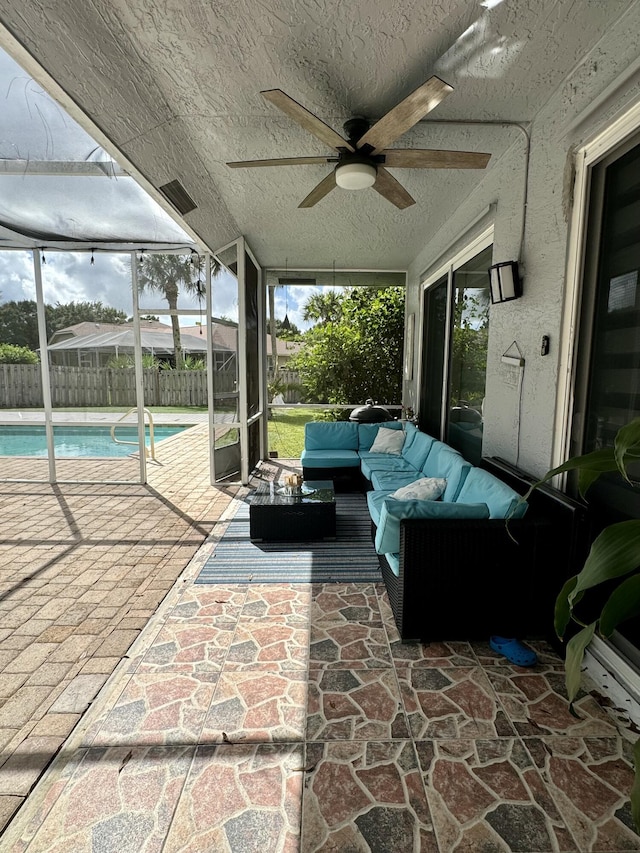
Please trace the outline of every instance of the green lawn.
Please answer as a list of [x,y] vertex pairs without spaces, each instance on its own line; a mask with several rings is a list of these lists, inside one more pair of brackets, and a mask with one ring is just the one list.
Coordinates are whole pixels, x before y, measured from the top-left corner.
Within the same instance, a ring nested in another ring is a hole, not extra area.
[[304,423],[313,420],[316,410],[299,407],[288,409],[273,409],[268,425],[269,451],[276,451],[279,458],[299,458],[304,447]]

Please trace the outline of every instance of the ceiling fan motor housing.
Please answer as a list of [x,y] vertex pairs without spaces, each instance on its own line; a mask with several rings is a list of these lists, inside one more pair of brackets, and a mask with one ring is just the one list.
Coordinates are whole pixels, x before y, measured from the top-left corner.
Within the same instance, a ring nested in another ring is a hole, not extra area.
[[369,130],[370,122],[363,117],[354,117],[344,122],[343,127],[344,132],[349,142],[355,147],[360,138]]

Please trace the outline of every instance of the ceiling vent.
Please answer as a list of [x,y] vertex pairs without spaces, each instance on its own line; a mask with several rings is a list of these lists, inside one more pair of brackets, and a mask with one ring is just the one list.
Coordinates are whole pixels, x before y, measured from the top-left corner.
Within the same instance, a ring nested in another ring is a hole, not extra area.
[[183,186],[177,179],[159,187],[159,189],[166,198],[180,214],[184,215],[197,208],[196,204]]

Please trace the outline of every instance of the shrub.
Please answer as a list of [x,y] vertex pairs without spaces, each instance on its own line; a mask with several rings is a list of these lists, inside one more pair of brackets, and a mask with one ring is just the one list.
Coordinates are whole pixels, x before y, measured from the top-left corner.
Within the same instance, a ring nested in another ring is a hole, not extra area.
[[0,346],[0,363],[9,364],[35,364],[39,363],[39,358],[37,353],[27,347],[3,343]]

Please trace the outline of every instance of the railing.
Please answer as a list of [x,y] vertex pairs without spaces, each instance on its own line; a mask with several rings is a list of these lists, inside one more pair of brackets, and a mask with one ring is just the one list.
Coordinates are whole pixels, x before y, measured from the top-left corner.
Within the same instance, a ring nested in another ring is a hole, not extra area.
[[[149,416],[149,448],[144,444],[145,457],[157,461],[155,455],[154,426],[152,414],[146,407],[143,411],[143,418],[145,414]],[[134,412],[137,411],[137,407],[134,407],[119,418],[118,423],[112,425],[110,432],[113,442],[117,444],[139,446],[139,442],[117,439],[115,435],[115,431],[118,425],[126,418]]]

